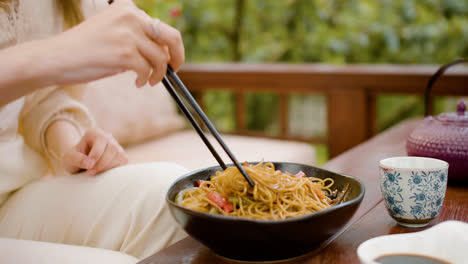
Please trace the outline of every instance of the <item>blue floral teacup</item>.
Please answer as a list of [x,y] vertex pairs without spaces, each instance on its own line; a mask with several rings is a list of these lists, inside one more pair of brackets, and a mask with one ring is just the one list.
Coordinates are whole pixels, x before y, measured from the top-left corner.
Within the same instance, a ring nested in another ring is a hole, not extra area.
[[380,182],[382,194],[387,209],[391,217],[401,225],[409,227],[420,227],[425,226],[440,213],[445,195],[447,184],[448,163],[444,161],[436,159],[419,157],[394,157],[379,161],[380,173]]

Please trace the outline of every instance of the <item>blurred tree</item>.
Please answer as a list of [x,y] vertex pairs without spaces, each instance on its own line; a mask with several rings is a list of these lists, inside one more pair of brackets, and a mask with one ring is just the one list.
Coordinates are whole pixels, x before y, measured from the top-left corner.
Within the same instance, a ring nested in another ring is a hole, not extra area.
[[[138,5],[153,16],[158,17],[181,30],[186,50],[187,62],[225,62],[236,61],[262,63],[276,62],[303,63],[321,62],[338,64],[353,63],[418,64],[442,64],[461,57],[468,57],[468,0],[278,0],[272,1],[254,0],[136,0]],[[421,113],[422,100],[414,97],[398,96],[383,96],[378,99],[378,123],[382,130],[402,118]],[[272,95],[249,95],[247,102],[248,120],[248,128],[255,129],[273,127],[274,115],[259,109],[273,109],[278,102],[277,98]],[[212,105],[224,100],[232,100],[233,97],[225,94],[208,96],[207,108],[211,116],[219,120],[225,111],[214,111],[218,108]]]
[[187,62],[227,61],[268,62],[287,62],[368,63],[444,63],[456,58],[468,55],[468,0],[302,0],[280,0],[274,1],[250,0],[136,0],[137,4],[153,16],[159,17],[180,29],[183,34],[187,52]]

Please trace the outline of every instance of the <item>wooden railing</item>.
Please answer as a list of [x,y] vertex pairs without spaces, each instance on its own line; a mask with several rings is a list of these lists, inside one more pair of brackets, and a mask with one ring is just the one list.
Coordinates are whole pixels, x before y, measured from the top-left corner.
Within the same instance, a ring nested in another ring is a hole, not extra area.
[[[341,66],[335,66],[319,64],[298,65],[282,64],[263,64],[259,65],[245,64],[192,64],[183,66],[180,72],[181,78],[195,95],[199,103],[204,107],[200,95],[208,90],[219,89],[230,90],[235,94],[236,126],[234,134],[273,137],[263,133],[256,133],[246,130],[245,96],[246,92],[272,92],[279,95],[279,106],[280,134],[274,138],[305,141],[315,143],[326,143],[329,147],[329,155],[333,157],[362,142],[376,134],[376,96],[383,93],[414,94],[423,95],[427,81],[433,73],[437,70],[436,66],[363,65]],[[328,125],[327,136],[322,138],[293,136],[288,134],[288,101],[286,97],[290,94],[322,94],[327,96],[327,121]],[[468,95],[468,67],[460,67],[449,71],[435,84],[432,95]]]

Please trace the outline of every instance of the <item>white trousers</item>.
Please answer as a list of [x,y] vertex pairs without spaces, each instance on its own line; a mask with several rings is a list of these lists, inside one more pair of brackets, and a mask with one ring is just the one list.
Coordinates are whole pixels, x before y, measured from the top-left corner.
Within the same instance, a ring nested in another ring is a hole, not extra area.
[[108,257],[110,263],[114,263],[114,259],[120,254],[122,258],[121,263],[134,263],[135,259],[127,255],[142,259],[187,236],[185,232],[179,227],[168,211],[165,200],[166,191],[176,178],[188,172],[184,168],[172,163],[149,163],[145,164],[129,165],[107,171],[93,178],[84,174],[50,178],[34,182],[25,186],[10,197],[0,209],[0,263],[78,263],[76,257],[88,259],[79,263],[104,263]]

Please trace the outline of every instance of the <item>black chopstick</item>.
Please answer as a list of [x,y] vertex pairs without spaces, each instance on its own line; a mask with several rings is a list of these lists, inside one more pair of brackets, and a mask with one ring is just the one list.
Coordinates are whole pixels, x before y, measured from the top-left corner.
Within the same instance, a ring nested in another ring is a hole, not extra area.
[[[237,160],[226,144],[224,142],[214,126],[212,124],[191,94],[182,82],[178,76],[172,69],[169,65],[167,69],[166,77],[173,82],[176,87],[178,87],[189,103],[207,127],[229,157],[234,164],[238,169],[247,181],[252,187],[255,186],[253,182],[247,174],[243,167],[239,164]],[[200,136],[206,144],[207,139],[203,133],[199,133]],[[190,120],[193,119],[193,116],[187,114],[183,111],[185,116]],[[181,98],[176,99],[172,92],[170,92],[178,104],[179,104],[178,100]],[[165,78],[162,84],[166,85],[167,80]],[[167,89],[174,89],[171,85],[170,87],[166,86]],[[184,102],[180,101],[182,104]]]
[[162,82],[170,94],[176,102],[178,106],[187,118],[191,124],[215,158],[223,169],[226,169],[227,167],[209,141],[204,134],[203,131],[183,102],[179,95],[177,93],[172,85],[166,77],[162,80]]

